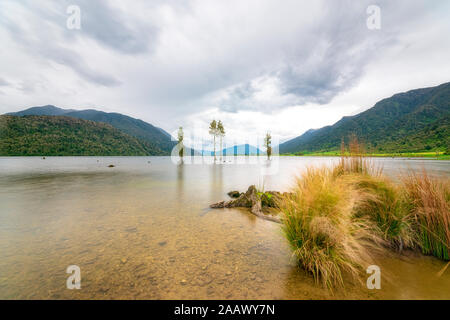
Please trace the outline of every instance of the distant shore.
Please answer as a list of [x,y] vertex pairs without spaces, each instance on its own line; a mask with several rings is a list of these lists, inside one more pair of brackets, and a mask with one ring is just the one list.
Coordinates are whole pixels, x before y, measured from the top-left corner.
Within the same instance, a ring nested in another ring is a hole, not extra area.
[[[431,153],[397,153],[395,154],[366,154],[365,157],[390,158],[406,158],[428,160],[450,160],[450,155]],[[170,157],[170,155],[57,155],[59,154],[51,155],[12,155],[0,154],[0,157],[5,158],[15,158],[28,157],[32,158],[59,157],[88,157],[92,158],[99,157],[143,157],[141,158],[150,157]],[[294,154],[281,154],[278,156],[286,157],[290,156],[295,157],[341,157],[341,154],[337,152],[336,153],[330,152],[325,152],[323,153],[316,153]],[[242,157],[267,157],[264,155],[236,155]],[[232,155],[228,155],[227,158],[231,158],[235,156]],[[203,157],[198,155],[197,155],[194,157]],[[210,156],[204,156],[207,157],[212,157]]]
[[[450,154],[446,154],[443,152],[408,152],[404,153],[368,153],[364,155],[368,157],[393,158],[424,158],[430,160],[450,160]],[[306,152],[286,154],[282,154],[279,156],[299,156],[303,157],[307,156],[324,157],[340,157],[341,155],[340,151],[331,151],[327,152]]]

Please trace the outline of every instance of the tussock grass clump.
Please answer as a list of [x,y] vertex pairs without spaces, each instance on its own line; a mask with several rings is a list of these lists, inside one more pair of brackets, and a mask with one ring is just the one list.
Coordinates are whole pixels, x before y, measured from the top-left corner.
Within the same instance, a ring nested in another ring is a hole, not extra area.
[[375,249],[381,250],[388,245],[399,250],[420,247],[424,254],[430,254],[444,260],[449,260],[450,250],[450,190],[448,181],[440,181],[427,175],[425,171],[421,173],[411,173],[402,179],[402,184],[395,183],[383,175],[381,170],[365,157],[363,148],[353,136],[350,140],[348,153],[343,143],[341,161],[332,168],[309,168],[296,182],[290,193],[277,200],[282,215],[283,231],[300,265],[314,276],[316,281],[320,281],[329,288],[343,286],[345,273],[359,280],[360,271],[368,265],[371,259],[369,253]]
[[333,174],[337,176],[348,174],[365,174],[378,176],[382,174],[382,169],[375,166],[371,159],[367,157],[363,145],[359,143],[355,135],[351,135],[349,140],[348,151],[345,145],[344,140],[342,140],[341,147],[341,158],[338,164],[333,169]]
[[324,285],[330,288],[344,285],[344,274],[348,274],[355,279],[359,279],[359,274],[363,267],[369,263],[370,257],[365,246],[367,238],[372,237],[369,233],[371,227],[362,219],[353,219],[353,209],[357,196],[345,181],[334,174],[333,169],[325,168],[310,168],[297,180],[292,192],[283,198],[279,203],[283,216],[283,231],[293,250],[294,254],[303,268],[312,273],[316,281],[321,280]]
[[404,199],[401,188],[389,179],[381,175],[374,176],[366,174],[361,175],[353,175],[347,178],[349,182],[359,191],[359,200],[354,210],[355,217],[366,217],[372,221],[376,227],[373,231],[380,236],[393,247],[401,250],[405,248],[413,248],[415,245],[415,238],[412,225],[412,216],[406,209]]
[[430,177],[424,169],[421,173],[416,173],[412,172],[403,178],[403,183],[407,206],[415,220],[415,227],[419,240],[419,246],[424,254],[433,255],[444,260],[449,260],[450,254],[450,186],[448,180],[441,180],[437,178]]

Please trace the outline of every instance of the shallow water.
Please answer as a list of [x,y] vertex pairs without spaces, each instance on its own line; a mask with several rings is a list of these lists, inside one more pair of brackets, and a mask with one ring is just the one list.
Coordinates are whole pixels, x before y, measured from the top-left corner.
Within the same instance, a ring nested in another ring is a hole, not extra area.
[[[71,299],[75,298],[114,299],[330,299],[337,298],[450,299],[450,269],[437,279],[436,273],[446,265],[437,259],[410,253],[400,256],[396,255],[379,257],[377,263],[381,267],[383,278],[381,290],[368,290],[364,285],[350,285],[332,294],[315,284],[310,276],[297,267],[290,257],[291,253],[278,224],[256,218],[245,210],[233,209],[209,210],[209,204],[225,199],[228,191],[237,189],[243,192],[251,183],[269,190],[287,191],[295,175],[308,165],[332,164],[337,158],[282,157],[272,162],[250,163],[251,159],[239,158],[238,163],[175,165],[166,157],[49,157],[45,160],[40,158],[0,158],[0,299]],[[376,159],[386,173],[394,177],[408,169],[419,170],[424,167],[434,175],[450,177],[450,162],[442,161],[395,159]],[[81,290],[67,290],[66,284],[68,265],[78,265],[81,269]]]

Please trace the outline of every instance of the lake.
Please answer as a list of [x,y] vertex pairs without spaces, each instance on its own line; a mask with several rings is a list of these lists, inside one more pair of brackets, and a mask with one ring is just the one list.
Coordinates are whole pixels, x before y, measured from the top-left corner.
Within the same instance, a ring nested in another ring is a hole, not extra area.
[[[245,191],[251,183],[266,190],[287,191],[297,175],[308,165],[330,165],[339,158],[309,157],[279,157],[270,162],[254,157],[232,157],[219,164],[203,163],[200,156],[196,164],[176,165],[167,157],[48,157],[44,159],[36,157],[18,157],[14,158],[0,158],[0,299],[332,299],[337,298],[362,299],[450,299],[450,269],[439,278],[435,274],[446,265],[437,259],[410,252],[400,255],[395,253],[377,258],[383,277],[382,290],[369,290],[362,284],[348,284],[345,291],[339,290],[333,294],[314,283],[312,277],[297,267],[291,256],[291,252],[281,233],[279,224],[257,218],[243,209],[209,209],[209,204],[226,199],[229,190]],[[450,174],[450,161],[394,159],[381,158],[372,160],[384,169],[385,174],[395,177],[409,170],[427,169],[431,174],[449,178]],[[67,268],[72,264],[81,268],[81,290],[66,289]]]

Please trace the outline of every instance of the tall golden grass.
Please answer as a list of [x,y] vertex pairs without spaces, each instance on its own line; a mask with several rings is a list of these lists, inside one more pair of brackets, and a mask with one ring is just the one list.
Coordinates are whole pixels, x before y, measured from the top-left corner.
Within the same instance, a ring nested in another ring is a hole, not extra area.
[[291,246],[294,254],[303,268],[312,273],[316,281],[322,281],[324,285],[330,288],[344,284],[344,275],[348,274],[356,280],[364,265],[369,265],[370,259],[367,248],[370,243],[366,239],[375,237],[369,232],[372,228],[367,220],[353,218],[353,208],[358,196],[343,180],[338,178],[330,168],[308,168],[304,174],[297,180],[293,192],[283,198],[279,204],[283,214],[283,231]]
[[415,230],[418,237],[418,243],[423,253],[435,256],[444,260],[449,260],[450,254],[450,185],[448,180],[444,180],[429,176],[427,172],[423,169],[420,173],[411,172],[403,178],[403,184],[408,208],[415,220]]
[[345,178],[352,186],[358,190],[359,200],[354,209],[353,213],[355,217],[365,217],[374,223],[374,228],[372,231],[382,238],[386,244],[401,251],[405,248],[414,248],[416,244],[416,240],[413,231],[413,216],[406,210],[402,188],[394,183],[388,178],[381,175],[375,176],[367,174],[360,174],[358,175],[351,175]]
[[449,203],[450,195],[448,183],[429,177],[426,172],[413,173],[403,178],[401,184],[395,183],[382,174],[382,170],[378,168],[365,156],[363,148],[354,135],[350,140],[348,153],[343,144],[341,161],[333,167],[309,168],[298,178],[290,193],[283,197],[279,202],[283,222],[282,229],[300,265],[312,274],[316,281],[320,281],[327,287],[343,286],[346,275],[359,281],[361,273],[373,259],[370,254],[375,249],[384,250],[387,246],[401,250],[408,248],[421,248],[423,253],[432,255],[448,261],[450,238],[450,222]]

